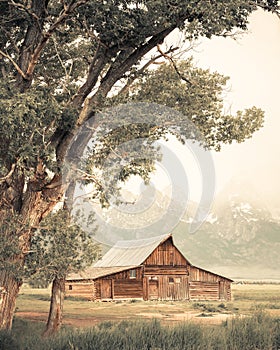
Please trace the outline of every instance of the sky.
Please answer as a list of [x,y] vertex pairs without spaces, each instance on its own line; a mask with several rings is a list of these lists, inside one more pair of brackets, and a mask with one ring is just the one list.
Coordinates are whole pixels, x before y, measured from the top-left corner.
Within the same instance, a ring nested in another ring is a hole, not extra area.
[[[241,35],[235,40],[231,38],[214,37],[210,39],[200,39],[193,50],[187,55],[192,55],[197,66],[219,72],[230,78],[225,99],[225,109],[227,113],[255,106],[265,110],[265,123],[262,129],[253,134],[253,137],[240,144],[223,145],[221,152],[211,152],[215,171],[215,195],[218,195],[231,180],[250,183],[261,195],[267,201],[271,201],[280,206],[280,188],[279,183],[280,163],[279,159],[280,151],[280,142],[279,131],[280,121],[279,117],[280,81],[280,21],[278,17],[260,10],[251,14],[248,31]],[[201,161],[196,154],[192,154],[190,147],[185,147],[173,140],[170,144],[171,148],[180,159],[185,166],[188,180],[188,189],[192,200],[198,201],[202,193],[202,182],[200,165]],[[161,169],[151,181],[160,189],[164,189],[168,184],[168,169]],[[173,33],[169,39],[167,46],[171,44],[175,45],[179,34]],[[128,188],[137,188],[136,181],[132,181]]]
[[[147,203],[141,199],[148,193],[148,199],[156,193],[154,189],[166,191],[170,200],[162,209],[161,217],[168,223],[169,217],[174,217],[174,210],[178,210],[177,201],[187,209],[188,200],[194,200],[199,204],[203,203],[204,213],[204,218],[200,218],[199,222],[205,218],[212,205],[215,198],[227,183],[234,178],[240,181],[247,181],[255,186],[257,192],[276,207],[278,206],[280,215],[280,188],[279,183],[280,163],[279,159],[280,147],[279,127],[280,123],[279,114],[280,86],[280,19],[275,16],[258,10],[250,18],[249,31],[245,33],[236,40],[229,38],[223,38],[201,39],[199,44],[192,53],[197,66],[215,71],[230,77],[229,88],[225,101],[226,109],[233,112],[254,106],[261,108],[265,111],[265,123],[263,128],[254,134],[252,138],[241,144],[233,144],[222,147],[221,152],[202,153],[190,144],[183,146],[178,142],[171,140],[169,144],[169,150],[165,149],[166,160],[158,165],[159,170],[153,177],[147,191],[141,179],[133,178],[126,185],[124,189],[128,192],[126,200],[138,203],[139,205],[132,204],[133,208],[133,220],[127,208],[120,207],[114,208],[116,218],[120,215],[126,215],[122,222],[136,222],[134,217],[138,215],[153,213],[152,206],[154,198]],[[99,210],[100,214],[99,227],[108,224],[110,229],[103,232],[114,232],[116,223],[112,221],[112,214]],[[152,226],[154,217],[151,222],[145,222],[143,227],[148,232]],[[131,227],[131,235],[134,237],[136,227]],[[176,46],[176,32],[172,39]],[[131,194],[136,196],[131,200]],[[177,223],[182,213],[180,211]]]
[[194,55],[196,64],[204,68],[208,68],[212,71],[216,71],[230,77],[230,91],[225,101],[232,112],[253,106],[259,107],[265,111],[265,120],[264,127],[254,134],[252,138],[241,144],[235,144],[224,146],[221,152],[213,154],[215,164],[217,192],[232,178],[250,179],[258,190],[269,196],[279,197],[280,191],[279,181],[280,165],[280,139],[279,135],[280,117],[279,113],[280,85],[280,21],[277,16],[261,11],[257,11],[250,16],[249,31],[235,40],[228,38],[215,38],[202,40]]

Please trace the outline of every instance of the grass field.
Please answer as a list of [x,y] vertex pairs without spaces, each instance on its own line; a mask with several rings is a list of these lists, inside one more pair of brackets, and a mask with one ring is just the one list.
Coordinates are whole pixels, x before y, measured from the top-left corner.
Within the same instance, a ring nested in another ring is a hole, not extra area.
[[[116,321],[128,319],[133,320],[157,318],[165,322],[175,322],[191,320],[195,322],[218,324],[226,320],[233,315],[247,315],[252,313],[257,309],[262,309],[272,315],[280,317],[280,284],[241,284],[239,285],[233,285],[232,290],[233,297],[231,302],[207,302],[203,301],[193,302],[174,302],[170,301],[162,302],[150,301],[146,302],[142,301],[134,300],[123,302],[91,302],[79,299],[70,298],[65,300],[64,311],[64,324],[76,327],[88,327],[107,320]],[[24,286],[17,301],[17,308],[16,314],[17,318],[28,319],[34,321],[45,322],[48,314],[50,289],[32,289]]]
[[280,350],[280,285],[268,284],[259,285],[255,284],[233,285],[233,301],[226,303],[218,302],[147,302],[134,300],[123,302],[90,302],[73,298],[65,300],[63,328],[59,335],[51,339],[42,339],[41,335],[48,315],[50,289],[31,289],[24,286],[17,301],[17,309],[12,333],[0,332],[0,350],[130,350],[250,350]]

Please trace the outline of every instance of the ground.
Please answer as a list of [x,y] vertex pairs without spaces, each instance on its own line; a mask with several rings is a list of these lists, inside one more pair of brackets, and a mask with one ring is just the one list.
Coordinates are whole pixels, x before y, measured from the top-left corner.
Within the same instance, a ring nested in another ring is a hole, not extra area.
[[[280,284],[234,284],[232,289],[233,299],[231,302],[209,302],[205,301],[189,302],[176,302],[168,301],[164,302],[150,301],[146,302],[137,300],[113,302],[92,302],[71,298],[65,300],[63,325],[67,326],[78,327],[89,327],[105,321],[116,321],[126,319],[146,319],[157,318],[161,320],[165,323],[174,323],[189,320],[205,324],[218,324],[236,315],[248,315],[258,308],[264,309],[271,314],[280,317]],[[24,286],[17,301],[16,318],[26,319],[38,322],[46,322],[48,314],[50,289],[32,289]]]

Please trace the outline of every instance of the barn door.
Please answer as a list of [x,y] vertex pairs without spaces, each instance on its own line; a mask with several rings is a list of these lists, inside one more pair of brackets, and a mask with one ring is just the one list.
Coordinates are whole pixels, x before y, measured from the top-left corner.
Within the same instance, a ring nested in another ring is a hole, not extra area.
[[149,280],[149,299],[158,299],[159,295],[158,290],[158,280]]
[[112,299],[112,280],[110,279],[103,279],[101,285],[101,299]]

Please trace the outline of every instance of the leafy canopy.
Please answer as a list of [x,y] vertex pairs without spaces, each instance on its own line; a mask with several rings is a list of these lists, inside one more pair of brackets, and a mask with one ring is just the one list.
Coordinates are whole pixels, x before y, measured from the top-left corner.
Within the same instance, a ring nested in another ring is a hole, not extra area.
[[56,278],[64,278],[67,274],[80,271],[91,265],[100,255],[100,250],[99,245],[94,242],[92,236],[85,232],[77,225],[69,222],[69,215],[66,211],[61,209],[55,213],[49,215],[41,224],[41,228],[36,231],[32,238],[31,245],[31,251],[26,260],[26,275],[38,279],[43,278],[49,282]]
[[[35,190],[44,192],[45,203],[54,201],[54,189],[60,176],[67,148],[79,126],[83,124],[106,106],[134,101],[156,102],[178,110],[195,125],[204,138],[204,146],[218,151],[223,143],[240,142],[251,136],[262,124],[263,114],[257,107],[233,115],[223,115],[221,93],[226,81],[221,75],[196,68],[190,60],[180,63],[178,68],[187,81],[175,72],[171,65],[163,65],[159,69],[145,73],[143,60],[154,49],[162,43],[167,35],[177,28],[183,32],[186,41],[203,36],[210,38],[214,35],[226,36],[236,29],[246,30],[249,15],[260,7],[267,11],[279,14],[279,3],[274,0],[223,0],[218,2],[197,0],[186,1],[180,0],[106,0],[49,1],[33,0],[1,0],[0,6],[0,191],[7,191],[10,185],[6,178],[23,176],[25,185],[35,178],[38,183]],[[105,156],[107,147],[115,148],[126,134],[128,139],[150,136],[151,141],[161,138],[169,128],[165,125],[155,128],[154,120],[128,128],[120,128],[107,136],[103,143]],[[132,164],[123,171],[120,180],[124,180],[131,174],[141,172],[145,175],[153,169],[150,156],[148,160]],[[17,210],[28,212],[25,191],[35,187],[21,186],[17,191],[18,201]],[[182,138],[194,137],[185,126],[178,114],[172,122],[177,125]],[[101,152],[93,150],[93,154],[99,163]],[[128,95],[121,87],[126,84],[130,87]],[[114,99],[110,97],[113,91],[118,97]],[[105,129],[113,120],[109,118]],[[7,201],[10,196],[2,195]],[[157,152],[150,151],[158,158]],[[3,201],[0,207],[6,208]]]

